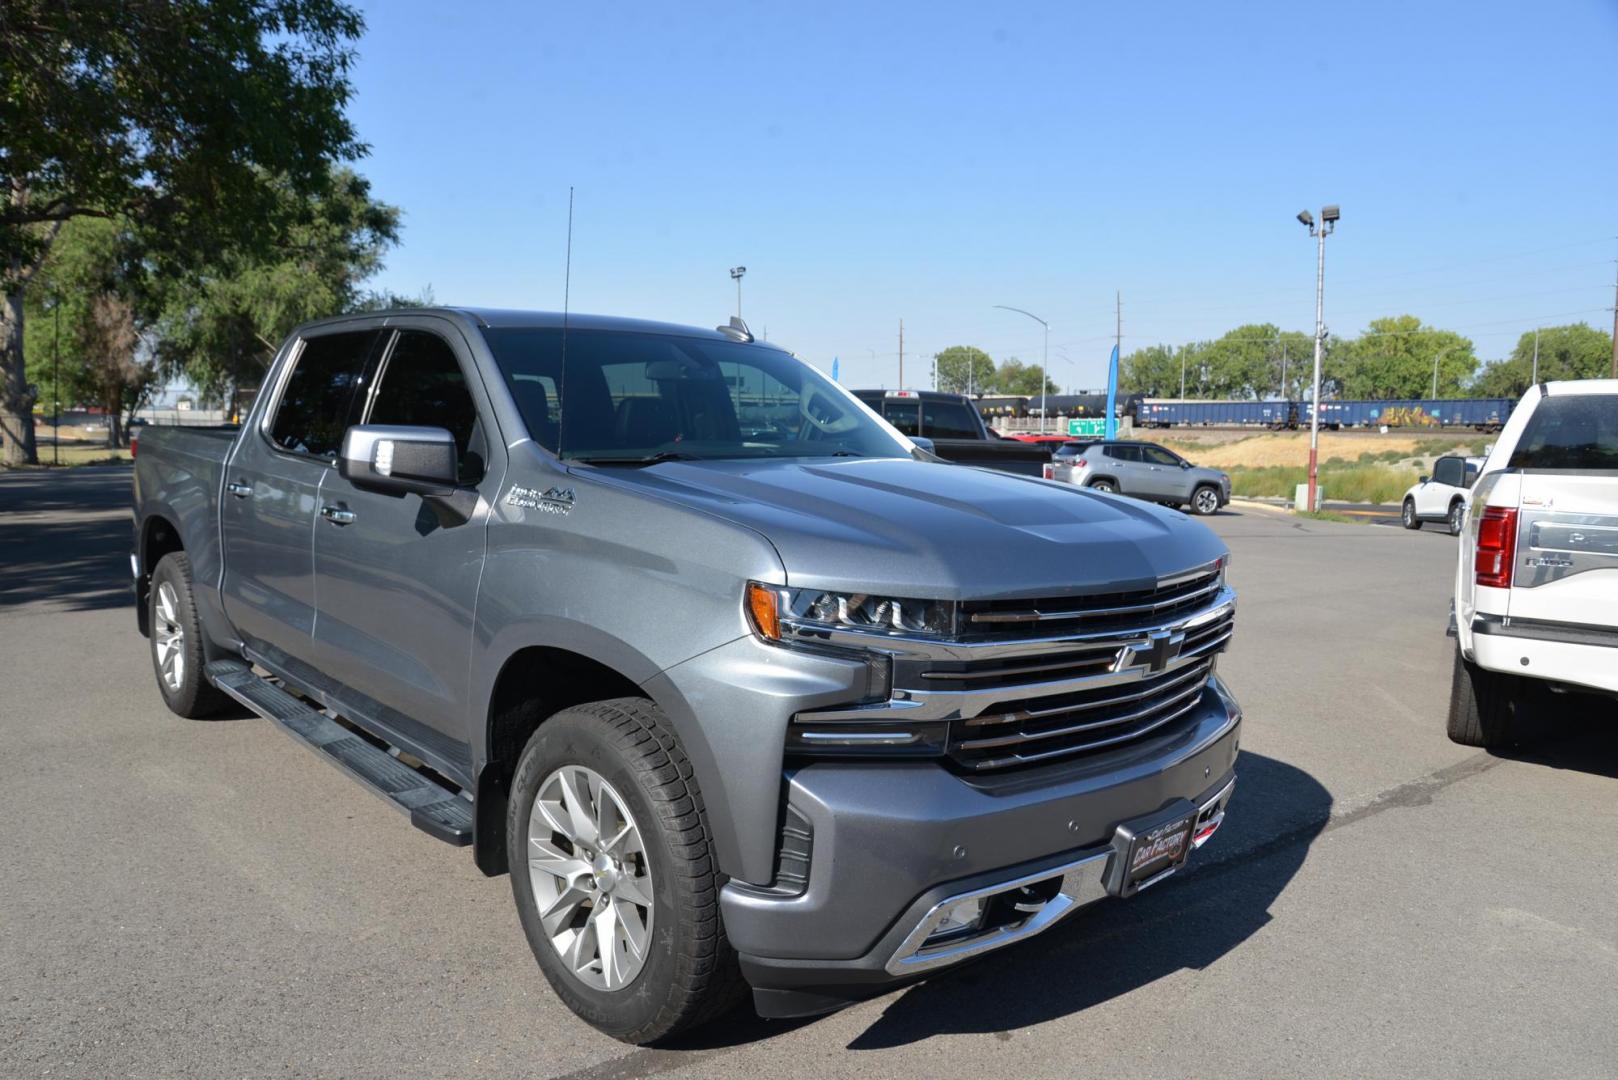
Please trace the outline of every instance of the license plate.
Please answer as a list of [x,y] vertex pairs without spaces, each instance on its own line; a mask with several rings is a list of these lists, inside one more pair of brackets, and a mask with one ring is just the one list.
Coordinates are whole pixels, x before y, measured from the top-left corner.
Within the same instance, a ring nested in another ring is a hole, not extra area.
[[1197,809],[1186,801],[1159,813],[1119,825],[1113,841],[1115,853],[1107,874],[1107,889],[1115,895],[1128,896],[1166,876],[1184,863],[1192,848],[1192,834],[1197,816]]

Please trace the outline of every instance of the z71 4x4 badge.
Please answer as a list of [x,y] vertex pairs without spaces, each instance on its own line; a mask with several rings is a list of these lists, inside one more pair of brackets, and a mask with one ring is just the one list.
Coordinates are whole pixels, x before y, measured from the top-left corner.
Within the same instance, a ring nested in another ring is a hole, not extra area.
[[514,485],[507,493],[503,501],[509,505],[522,508],[536,509],[546,513],[566,515],[572,510],[575,500],[574,490],[570,488],[552,487],[542,493],[534,489]]

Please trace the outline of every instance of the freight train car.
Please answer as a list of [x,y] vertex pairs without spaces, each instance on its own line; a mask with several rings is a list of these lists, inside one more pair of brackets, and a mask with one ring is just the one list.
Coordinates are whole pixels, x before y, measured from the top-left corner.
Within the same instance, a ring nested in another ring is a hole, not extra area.
[[[1327,399],[1321,403],[1321,426],[1334,430],[1345,427],[1448,428],[1462,427],[1485,431],[1499,431],[1516,403],[1509,398],[1464,398],[1460,399]],[[1310,403],[1298,402],[1299,421],[1306,426],[1310,420]]]
[[1138,424],[1147,427],[1199,426],[1287,428],[1297,426],[1298,410],[1297,403],[1283,400],[1257,401],[1219,400],[1148,399],[1140,401],[1136,416]]

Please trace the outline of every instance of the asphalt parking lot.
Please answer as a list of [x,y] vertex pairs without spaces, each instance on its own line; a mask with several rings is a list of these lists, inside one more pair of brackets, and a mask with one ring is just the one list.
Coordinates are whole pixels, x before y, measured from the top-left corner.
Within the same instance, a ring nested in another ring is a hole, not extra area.
[[1436,532],[1307,521],[1253,508],[1209,519],[1230,544],[1240,605],[1236,643],[1219,667],[1247,710],[1239,786],[1227,826],[1186,872],[1132,901],[1090,908],[1030,944],[826,1018],[788,1024],[735,1016],[670,1049],[632,1049],[594,1033],[553,999],[522,940],[506,880],[481,877],[466,852],[441,845],[260,719],[184,722],[163,708],[129,604],[127,469],[0,474],[0,729],[6,737],[0,818],[8,823],[0,885],[0,1074],[8,1076],[438,1075],[469,1072],[586,1078],[668,1076],[1612,1076],[1618,1045],[1610,1004],[1618,984],[1618,910],[1610,892],[1618,857],[1618,723],[1592,709],[1531,754],[1503,758],[1451,745],[1443,735],[1453,643],[1443,635],[1455,541]]

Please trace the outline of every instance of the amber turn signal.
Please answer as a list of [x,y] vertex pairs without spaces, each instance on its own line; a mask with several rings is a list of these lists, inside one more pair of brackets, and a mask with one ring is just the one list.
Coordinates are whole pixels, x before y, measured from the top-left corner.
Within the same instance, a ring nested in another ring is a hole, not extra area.
[[780,623],[777,591],[769,586],[754,582],[750,582],[747,587],[747,609],[755,632],[764,639],[771,641],[780,641]]

